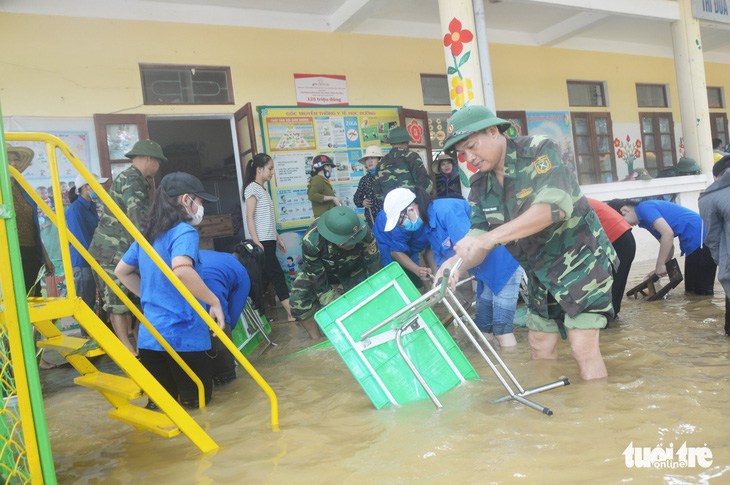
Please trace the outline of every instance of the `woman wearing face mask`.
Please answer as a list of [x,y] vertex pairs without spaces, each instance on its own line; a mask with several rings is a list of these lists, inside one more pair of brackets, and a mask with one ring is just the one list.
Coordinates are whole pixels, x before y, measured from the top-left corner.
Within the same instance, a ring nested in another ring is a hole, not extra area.
[[276,230],[273,200],[263,185],[272,179],[274,171],[274,163],[269,155],[262,153],[256,155],[247,163],[244,181],[244,198],[246,209],[246,216],[244,220],[245,237],[254,241],[264,252],[264,265],[262,269],[262,284],[264,289],[268,287],[269,283],[273,284],[275,292],[287,314],[289,322],[295,321],[290,308],[290,295],[282,268],[276,255],[277,246],[282,255],[286,254],[286,245]]
[[[224,329],[225,319],[219,300],[204,283],[200,276],[199,236],[193,226],[201,222],[204,214],[203,201],[214,202],[218,198],[205,192],[202,183],[194,176],[179,171],[165,176],[156,192],[149,212],[143,234],[160,256],[191,293],[203,303],[210,305],[210,316]],[[140,297],[144,315],[204,383],[206,403],[210,400],[212,393],[212,361],[206,352],[211,349],[210,329],[140,246],[135,241],[116,267],[115,274],[126,287]],[[178,398],[183,406],[196,409],[199,405],[196,385],[143,326],[139,330],[138,348],[140,361],[174,398]],[[155,405],[150,402],[148,408],[154,409]]]
[[342,199],[334,195],[334,190],[329,180],[332,169],[335,165],[332,159],[325,155],[316,155],[312,161],[312,165],[311,178],[308,185],[308,197],[311,202],[314,218],[318,218],[328,210],[334,207],[343,205]]
[[[67,228],[86,249],[88,249],[99,221],[96,204],[92,200],[93,191],[82,175],[78,175],[75,182],[75,186],[69,192],[69,199],[71,203],[65,214]],[[74,283],[77,295],[92,309],[94,309],[96,294],[96,286],[93,276],[93,272],[89,264],[71,244],[70,254],[73,271]],[[101,184],[106,183],[108,179],[94,175],[95,180]]]
[[353,197],[353,201],[357,207],[365,208],[365,218],[371,228],[374,226],[375,219],[382,209],[382,200],[378,199],[373,190],[374,175],[378,164],[383,155],[381,148],[378,146],[369,146],[366,150],[364,156],[358,160],[364,166],[364,175],[360,180],[356,191]]
[[[456,253],[453,248],[469,231],[471,211],[468,201],[462,199],[448,198],[431,201],[429,195],[419,187],[414,190],[399,188],[393,190],[386,196],[381,217],[386,218],[385,230],[387,234],[395,233],[401,227],[406,230],[416,227],[422,232],[421,240],[426,239],[434,262],[433,271]],[[519,284],[522,277],[522,270],[517,262],[504,247],[497,247],[482,263],[471,270],[479,282],[475,322],[488,339],[496,337],[502,348],[517,345],[513,332],[513,323],[519,291]]]

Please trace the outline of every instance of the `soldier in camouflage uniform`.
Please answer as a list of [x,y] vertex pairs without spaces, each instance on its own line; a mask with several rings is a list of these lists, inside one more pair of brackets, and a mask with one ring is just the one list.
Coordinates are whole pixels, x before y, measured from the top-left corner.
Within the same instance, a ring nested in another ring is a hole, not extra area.
[[433,183],[426,170],[420,157],[417,153],[407,150],[411,138],[407,130],[401,127],[396,127],[390,131],[388,140],[392,146],[392,150],[382,158],[378,165],[374,176],[373,189],[381,204],[387,194],[392,190],[399,187],[411,189],[420,187],[430,194],[433,189]]
[[471,191],[469,199],[472,210],[470,233],[456,245],[457,255],[445,267],[452,266],[458,257],[464,258],[464,270],[481,262],[489,251],[502,243],[525,269],[529,279],[528,326],[533,359],[557,359],[558,331],[567,335],[582,378],[587,380],[604,377],[608,374],[599,349],[599,330],[605,327],[609,316],[613,315],[611,290],[612,284],[612,262],[618,259],[595,213],[582,193],[575,177],[562,161],[556,143],[543,136],[508,139],[501,134],[509,127],[509,123],[497,117],[484,106],[467,106],[449,119],[445,149],[458,152],[479,171],[470,179]]
[[[132,165],[117,176],[108,194],[136,227],[141,231],[144,217],[150,206],[149,190],[150,186],[146,178],[153,177],[159,169],[161,162],[167,160],[159,144],[149,140],[139,140],[125,156],[132,160]],[[133,238],[111,212],[106,206],[89,248],[89,252],[117,285],[126,290],[114,274],[114,270],[122,257],[132,244]],[[114,330],[119,339],[133,354],[137,356],[137,350],[131,343],[128,336],[131,329],[132,320],[130,311],[104,281],[94,272],[94,278],[104,302],[104,310],[108,313]]]
[[300,320],[312,339],[320,338],[321,334],[313,316],[319,308],[318,301],[323,307],[335,299],[336,293],[332,285],[341,282],[346,292],[363,281],[381,268],[380,255],[373,234],[366,223],[349,207],[336,207],[326,212],[312,223],[302,239],[302,258],[296,278],[293,284],[290,300],[292,315]]

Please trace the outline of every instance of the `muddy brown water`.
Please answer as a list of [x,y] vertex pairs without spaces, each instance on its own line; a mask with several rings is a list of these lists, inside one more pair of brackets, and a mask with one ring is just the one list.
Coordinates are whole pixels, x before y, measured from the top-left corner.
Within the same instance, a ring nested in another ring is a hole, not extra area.
[[[281,346],[268,350],[253,363],[279,397],[281,432],[270,432],[268,398],[246,374],[226,387],[216,389],[209,408],[192,414],[222,449],[204,456],[182,435],[169,440],[130,427],[105,416],[111,408],[99,394],[73,385],[76,372],[68,366],[41,373],[46,413],[59,483],[290,484],[304,483],[383,484],[622,483],[730,483],[730,453],[728,389],[730,339],[723,336],[724,294],[718,284],[714,298],[688,296],[674,289],[666,301],[652,303],[625,299],[620,321],[601,333],[601,345],[610,376],[597,382],[581,382],[566,342],[560,344],[558,361],[531,361],[525,328],[516,330],[518,348],[499,353],[526,389],[568,376],[573,385],[532,396],[534,400],[553,409],[555,415],[549,418],[516,402],[491,402],[505,393],[485,363],[452,326],[451,332],[480,375],[480,380],[470,381],[440,396],[444,408],[438,412],[429,400],[377,411],[332,347],[287,356],[312,344],[302,328],[277,320],[272,336]],[[712,453],[712,465],[680,468],[664,468],[627,466],[624,452],[628,447],[679,450],[683,443],[688,448],[705,447]],[[651,264],[636,264],[628,286],[638,283]],[[100,361],[101,368],[114,372],[113,363]]]

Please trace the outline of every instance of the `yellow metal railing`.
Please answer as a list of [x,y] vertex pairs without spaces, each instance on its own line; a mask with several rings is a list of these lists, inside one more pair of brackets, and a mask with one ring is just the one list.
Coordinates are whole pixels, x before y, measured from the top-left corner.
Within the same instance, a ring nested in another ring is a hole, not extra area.
[[[117,218],[123,226],[209,327],[266,394],[270,400],[272,431],[278,431],[278,401],[274,392],[268,384],[225,334],[149,243],[78,158],[63,141],[52,135],[40,133],[6,133],[6,139],[10,141],[41,141],[45,143],[51,172],[53,193],[57,213],[54,219],[58,228],[62,254],[62,261],[66,275],[71,275],[73,271],[66,271],[72,268],[68,243],[70,236],[75,240],[66,227],[63,209],[62,196],[56,156],[56,148],[60,150],[106,206]],[[106,273],[82,246],[80,253],[104,279],[107,284],[113,283]],[[198,385],[200,399],[199,403],[202,408],[205,401],[200,381],[191,370],[192,378]],[[72,278],[66,277],[69,297],[75,297],[75,289]],[[150,332],[154,328],[138,310],[135,314]],[[31,186],[11,166],[11,172],[18,181],[23,181],[26,189]],[[136,306],[123,298],[124,303],[135,313]],[[32,188],[28,191],[37,203],[40,199]],[[48,215],[49,207],[41,200],[39,205]],[[116,285],[110,285],[117,295],[121,296]],[[165,339],[159,340],[161,344]],[[172,353],[173,359],[176,354]]]

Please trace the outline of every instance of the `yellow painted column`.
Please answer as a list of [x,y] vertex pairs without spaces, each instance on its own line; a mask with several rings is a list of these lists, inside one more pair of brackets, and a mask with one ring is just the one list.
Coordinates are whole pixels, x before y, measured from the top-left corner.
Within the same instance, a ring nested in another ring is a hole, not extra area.
[[[442,28],[444,52],[446,62],[450,93],[451,107],[452,111],[457,110],[467,104],[485,104],[479,53],[477,43],[474,12],[472,0],[439,0],[440,23]],[[462,184],[462,192],[467,195],[469,186],[468,179],[476,171],[459,156],[460,177]]]
[[686,157],[694,159],[702,166],[702,172],[706,174],[711,173],[714,160],[712,156],[711,131],[702,46],[699,21],[693,17],[692,12],[691,0],[678,0],[680,20],[671,24],[676,74],[683,135]]

